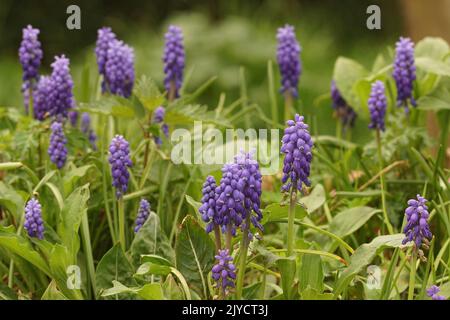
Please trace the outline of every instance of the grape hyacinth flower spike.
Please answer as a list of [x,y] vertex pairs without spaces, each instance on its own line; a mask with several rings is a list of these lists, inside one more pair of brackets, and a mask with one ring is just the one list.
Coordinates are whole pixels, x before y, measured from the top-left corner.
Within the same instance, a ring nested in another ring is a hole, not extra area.
[[27,202],[25,209],[25,215],[24,228],[27,232],[30,237],[34,237],[40,239],[44,239],[44,227],[42,217],[41,205],[37,199],[33,198]]
[[50,103],[50,107],[49,114],[57,118],[67,118],[70,110],[74,107],[73,86],[74,86],[69,67],[69,59],[63,55],[59,57],[55,57],[55,61],[51,64],[52,68],[51,80]]
[[340,120],[344,128],[349,127],[353,127],[356,119],[357,115],[354,109],[350,106],[347,103],[339,91],[334,80],[332,80],[331,85],[331,92],[332,106],[336,113],[336,115]]
[[426,290],[428,298],[429,297],[431,297],[432,300],[446,300],[446,298],[445,297],[438,294],[440,292],[440,288],[438,286],[434,285],[431,286],[431,287]]
[[370,96],[368,101],[368,105],[370,113],[371,121],[368,128],[384,131],[385,129],[385,116],[386,112],[387,104],[385,93],[385,87],[383,82],[378,80],[372,84]]
[[212,176],[208,176],[205,181],[203,185],[202,192],[203,196],[201,200],[202,204],[199,209],[203,221],[207,223],[206,232],[211,232],[214,228],[222,225],[222,220],[221,216],[217,213],[216,206],[217,195],[216,192],[217,187],[215,178]]
[[41,48],[41,44],[38,38],[40,32],[39,29],[33,28],[30,24],[27,27],[23,29],[23,35],[19,50],[19,58],[23,71],[22,81],[23,79],[22,91],[24,95],[24,101],[27,114],[28,112],[30,95],[33,91],[39,78],[39,69],[43,56],[43,52]]
[[301,48],[296,38],[294,27],[286,24],[284,27],[278,29],[277,36],[278,43],[277,50],[277,59],[281,76],[281,92],[290,94],[293,97],[298,97],[298,82],[302,71],[302,67],[300,58]]
[[70,111],[68,114],[69,121],[72,126],[72,127],[76,127],[78,122],[78,112],[76,111]]
[[130,176],[128,170],[132,166],[132,162],[129,155],[130,152],[129,147],[129,143],[120,135],[116,135],[112,140],[109,149],[110,156],[109,157],[109,162],[111,166],[111,172],[113,180],[112,184],[116,190],[116,195],[119,200],[128,189],[128,181]]
[[105,67],[105,82],[106,90],[113,94],[127,98],[131,96],[135,78],[134,61],[134,50],[122,41],[116,40],[112,40],[109,45]]
[[217,263],[212,268],[212,278],[216,283],[216,287],[220,288],[223,295],[223,299],[229,292],[229,289],[235,287],[234,281],[236,278],[236,268],[232,261],[234,259],[229,255],[229,250],[225,249],[226,250],[219,250],[217,255],[215,256]]
[[52,133],[51,133],[49,146],[48,151],[49,156],[51,161],[56,165],[58,169],[61,169],[64,165],[66,161],[67,157],[67,150],[66,145],[67,141],[63,131],[63,127],[62,123],[56,121],[52,123],[51,128]]
[[414,107],[418,106],[413,96],[413,84],[416,78],[416,68],[414,62],[414,43],[408,38],[400,37],[399,41],[396,44],[396,50],[394,64],[393,76],[395,80],[397,89],[397,106],[403,106],[407,114],[409,112],[408,101]]
[[50,115],[52,103],[51,102],[51,94],[53,86],[52,82],[51,77],[47,76],[41,76],[37,84],[37,86],[33,94],[34,111],[34,115],[35,119],[42,121]]
[[145,199],[141,199],[138,213],[135,224],[134,232],[137,233],[144,224],[148,218],[150,214],[151,207],[149,202]]
[[163,57],[165,78],[164,80],[164,84],[169,96],[169,101],[179,97],[179,91],[181,87],[183,79],[183,72],[185,64],[185,54],[183,42],[183,36],[181,28],[176,26],[170,25],[166,34],[165,35],[165,45]]
[[432,234],[429,227],[428,221],[429,215],[428,208],[426,204],[427,200],[423,197],[418,194],[417,199],[412,199],[408,200],[408,206],[405,211],[405,214],[407,219],[407,223],[404,229],[405,237],[402,243],[405,244],[411,241],[415,242],[416,249],[418,249],[422,246],[422,242],[428,245],[428,240],[432,240]]
[[106,90],[105,78],[106,76],[106,66],[108,50],[112,41],[116,40],[116,36],[109,27],[103,27],[98,30],[97,35],[98,33],[95,50],[96,59],[98,67],[99,74],[103,76],[102,85],[102,92],[104,93]]
[[96,141],[97,137],[94,131],[91,127],[91,119],[88,112],[84,112],[81,117],[81,123],[80,128],[81,126],[81,130],[88,138],[90,143],[93,150],[97,150]]
[[287,126],[283,132],[281,152],[285,154],[282,182],[283,183],[282,192],[289,192],[293,188],[301,192],[303,189],[303,185],[310,186],[309,176],[310,172],[310,166],[312,159],[312,151],[313,143],[308,129],[308,125],[303,122],[304,117],[296,114],[294,120],[287,121]]
[[[166,138],[169,136],[169,130],[168,126],[164,121],[165,114],[165,110],[163,106],[158,106],[160,107],[156,108],[153,114],[153,121],[151,121],[155,124],[161,124],[161,129]],[[162,141],[160,137],[156,136],[155,135],[154,140],[157,145],[161,145]]]

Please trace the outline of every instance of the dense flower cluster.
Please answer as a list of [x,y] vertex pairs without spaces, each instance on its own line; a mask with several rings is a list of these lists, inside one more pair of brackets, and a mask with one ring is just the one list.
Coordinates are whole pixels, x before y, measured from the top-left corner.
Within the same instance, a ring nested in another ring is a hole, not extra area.
[[109,44],[105,67],[105,74],[104,78],[105,82],[105,89],[113,94],[119,95],[125,97],[130,97],[132,92],[135,78],[134,63],[134,52],[132,48],[127,45],[122,41],[113,40]]
[[396,44],[396,51],[394,65],[393,76],[395,80],[397,88],[397,105],[399,106],[403,105],[407,113],[408,111],[408,100],[415,108],[416,102],[413,97],[412,93],[413,89],[413,83],[416,78],[416,68],[414,62],[414,43],[408,38],[401,37]]
[[310,172],[310,166],[312,158],[312,151],[313,143],[308,129],[308,125],[303,122],[304,117],[297,114],[295,116],[295,120],[288,120],[287,123],[282,140],[281,152],[285,154],[282,182],[283,183],[282,190],[284,192],[288,192],[292,187],[302,192],[303,184],[310,186],[309,176]]
[[36,89],[33,94],[34,114],[35,119],[42,121],[50,115],[50,106],[51,108],[50,99],[50,94],[52,90],[52,82],[50,76],[41,76],[38,82]]
[[96,43],[95,51],[97,64],[98,66],[98,70],[101,75],[105,76],[105,67],[107,59],[107,53],[111,42],[116,40],[116,36],[109,27],[103,27],[98,30],[98,35]]
[[30,25],[23,29],[23,35],[19,50],[19,58],[23,71],[22,81],[23,80],[22,90],[24,97],[24,102],[27,113],[28,112],[30,93],[34,90],[39,77],[39,69],[43,56],[43,52],[41,48],[41,44],[38,38],[40,31],[34,28]]
[[331,83],[331,90],[332,106],[335,111],[337,116],[341,121],[344,127],[353,127],[356,119],[357,115],[354,109],[350,106],[347,103],[339,91],[334,80]]
[[254,226],[261,230],[263,229],[260,223],[262,216],[260,209],[261,183],[262,179],[257,161],[252,158],[251,154],[247,153],[241,153],[235,157],[234,161],[225,165],[222,169],[222,178],[219,185],[216,189],[217,198],[216,199],[216,210],[217,216],[213,221],[221,221],[224,230],[230,229],[234,236],[237,227],[241,227],[242,232],[248,232],[250,226],[243,223],[248,217]]
[[165,77],[164,82],[167,92],[171,93],[171,86],[174,86],[174,98],[179,97],[179,90],[181,87],[183,79],[183,72],[185,64],[185,55],[183,41],[183,36],[181,28],[172,25],[168,27],[168,31],[165,35],[165,47],[163,56],[164,68]]
[[50,95],[48,99],[49,112],[51,116],[67,118],[69,110],[74,107],[73,86],[74,86],[69,67],[69,59],[63,55],[60,57],[55,57],[55,61],[51,65],[53,69],[52,70],[50,86],[51,86]]
[[56,165],[58,169],[61,169],[64,165],[66,161],[67,157],[67,150],[66,145],[67,141],[63,131],[63,127],[61,123],[57,121],[52,123],[51,128],[52,133],[51,133],[49,146],[48,151],[49,156],[51,161]]
[[385,87],[382,81],[378,80],[372,84],[371,93],[368,102],[369,112],[370,110],[371,121],[368,128],[384,131],[385,129],[385,116],[387,104],[385,93]]
[[202,192],[203,196],[201,200],[202,204],[199,210],[202,216],[204,222],[208,223],[206,229],[208,233],[212,231],[215,226],[221,226],[222,222],[221,216],[217,214],[216,207],[216,197],[217,199],[216,189],[217,187],[215,179],[213,176],[208,176],[205,181],[203,185]]
[[429,228],[428,221],[429,215],[428,208],[426,204],[427,200],[423,197],[418,194],[417,196],[417,200],[413,199],[408,200],[408,206],[405,213],[407,220],[407,224],[404,229],[405,237],[402,244],[406,244],[407,242],[414,241],[417,248],[421,247],[423,241],[431,240],[432,234]]
[[298,95],[298,84],[302,69],[300,57],[301,48],[296,38],[294,27],[286,24],[284,27],[278,29],[277,38],[278,42],[277,51],[277,59],[281,76],[281,92],[287,92],[296,98]]
[[72,126],[75,127],[77,126],[78,120],[78,112],[76,111],[70,111],[68,114],[69,121]]
[[140,207],[139,205],[138,213],[135,224],[134,232],[137,233],[144,224],[150,214],[151,207],[149,202],[145,199],[140,200]]
[[117,198],[121,198],[123,194],[127,192],[128,186],[128,181],[130,176],[128,170],[128,168],[132,166],[132,162],[129,155],[130,152],[129,147],[129,143],[120,135],[116,135],[112,140],[109,149],[110,154],[109,158],[109,162],[111,166],[111,170],[113,181],[112,185],[116,188],[116,194]]
[[44,234],[44,227],[42,217],[41,205],[37,199],[33,198],[27,202],[25,209],[25,215],[24,228],[28,233],[29,237],[35,237],[43,240]]
[[90,143],[93,150],[97,150],[96,141],[97,137],[94,131],[91,126],[91,119],[88,112],[84,112],[81,117],[81,123],[80,127],[82,132],[88,137]]
[[228,250],[219,250],[217,255],[215,257],[218,262],[212,268],[212,279],[216,282],[216,286],[222,289],[225,294],[227,294],[229,289],[235,287],[234,281],[236,278],[236,266],[232,263],[233,259],[230,255]]
[[[164,124],[165,111],[164,107],[160,106],[161,107],[156,108],[153,115],[153,123],[157,124],[161,124],[161,128],[163,132],[163,133],[167,138],[169,135],[169,130],[168,126],[165,122]],[[157,145],[161,145],[162,141],[160,137],[156,136],[157,137],[154,137],[155,142]]]
[[434,285],[431,286],[431,287],[427,289],[427,295],[433,299],[431,300],[446,300],[446,298],[445,297],[438,294],[440,292],[440,288],[438,286]]

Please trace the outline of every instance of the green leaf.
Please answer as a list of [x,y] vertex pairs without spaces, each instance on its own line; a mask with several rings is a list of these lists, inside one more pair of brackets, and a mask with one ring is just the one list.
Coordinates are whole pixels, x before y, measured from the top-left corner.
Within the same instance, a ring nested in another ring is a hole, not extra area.
[[421,97],[417,102],[418,104],[418,108],[422,110],[440,111],[441,110],[450,110],[450,93],[448,89],[444,86],[440,86],[429,95]]
[[136,275],[141,276],[149,274],[164,276],[168,275],[171,271],[170,266],[157,264],[149,262],[145,262],[140,266],[139,267],[135,274]]
[[165,266],[173,266],[172,262],[160,256],[151,254],[149,255],[143,255],[141,256],[141,260],[143,263],[148,262]]
[[64,243],[70,251],[73,256],[76,256],[79,249],[79,241],[78,232],[83,214],[86,214],[88,201],[90,196],[89,188],[89,184],[87,184],[74,190],[65,201],[64,206],[61,212],[61,221],[58,228],[58,233]]
[[[272,203],[265,207],[263,211],[263,219],[262,224],[265,224],[272,221],[277,220],[288,217],[289,205],[283,205],[279,203]],[[300,220],[307,216],[307,211],[302,206],[302,205],[297,204],[295,207],[295,218]]]
[[381,210],[368,207],[355,207],[344,210],[337,214],[333,219],[330,224],[329,231],[334,234],[340,237],[344,237],[351,234],[356,231],[366,223],[372,216],[381,211]]
[[58,290],[56,283],[54,280],[52,280],[44,293],[41,297],[41,300],[68,300],[68,299],[62,292]]
[[198,222],[193,217],[188,215],[184,219],[182,222],[180,231],[177,235],[175,247],[176,257],[176,264],[177,268],[187,281],[192,289],[197,292],[202,294],[203,298],[207,298],[208,294],[207,281],[207,275],[213,266],[215,253],[215,246],[213,241],[203,228],[199,226]]
[[105,290],[102,295],[103,297],[107,297],[126,294],[136,295],[146,300],[163,300],[164,298],[162,287],[160,283],[147,284],[140,288],[138,287],[128,287],[124,285],[121,282],[113,280],[113,287]]
[[159,106],[162,105],[165,99],[163,94],[159,90],[154,81],[150,78],[146,76],[142,76],[137,82],[134,89],[134,93],[135,95],[146,109],[151,112]]
[[427,72],[443,76],[450,76],[450,65],[447,64],[442,61],[431,59],[433,58],[424,57],[420,57],[415,59],[416,66],[420,69],[421,69]]
[[94,165],[84,165],[86,166],[76,167],[72,167],[63,177],[64,195],[66,195],[70,194],[73,190],[73,188],[80,178],[84,177],[87,173],[93,166]]
[[307,287],[306,289],[302,291],[301,296],[302,300],[332,300],[333,298],[333,294],[331,293],[321,293],[315,289],[310,287]]
[[136,282],[133,277],[134,269],[130,262],[125,255],[119,243],[113,247],[103,256],[98,265],[96,271],[96,286],[98,291],[97,293],[99,297],[103,291],[111,287],[114,281],[118,281],[128,286],[135,286]]
[[335,293],[335,297],[349,284],[351,280],[369,264],[374,258],[378,254],[382,251],[387,248],[393,248],[402,246],[402,241],[405,237],[404,233],[391,235],[379,236],[375,238],[368,244],[364,244],[357,248],[352,256],[351,256],[349,265],[342,273],[337,282]]
[[159,217],[153,212],[151,212],[148,218],[140,230],[136,233],[129,250],[133,265],[138,266],[140,265],[141,255],[150,255],[148,254],[158,255],[166,259],[171,262],[175,260],[174,256],[174,252],[165,233],[161,229]]
[[262,282],[257,282],[243,288],[243,290],[242,294],[244,299],[247,300],[254,300],[259,298],[258,296],[260,292],[261,288]]
[[25,202],[23,197],[13,188],[7,185],[2,181],[0,181],[0,206],[6,209],[13,215],[17,221],[24,210]]
[[294,283],[296,272],[296,261],[295,257],[290,257],[288,258],[279,258],[276,262],[281,275],[281,284],[283,291],[284,298],[288,300],[292,300],[295,296],[295,292]]
[[450,52],[450,48],[447,42],[441,38],[433,37],[426,37],[418,42],[415,47],[415,57],[427,57],[436,60],[440,60],[444,58],[444,56]]
[[334,68],[333,77],[336,83],[336,85],[344,99],[354,108],[360,108],[360,101],[354,90],[354,87],[357,81],[367,76],[368,72],[364,67],[357,62],[353,60],[343,57],[339,57],[336,61]]
[[106,96],[95,102],[87,103],[81,103],[79,108],[81,112],[86,112],[103,115],[109,115],[121,118],[133,118],[135,115],[134,108],[131,101],[125,98],[117,96]]
[[302,257],[301,262],[299,280],[299,288],[301,292],[309,288],[317,290],[320,294],[323,290],[323,281],[324,277],[321,257],[318,255],[308,254],[304,254]]
[[325,191],[324,187],[321,184],[317,184],[309,195],[304,197],[300,199],[300,202],[306,207],[306,211],[310,214],[317,210],[318,209],[324,204],[326,200]]

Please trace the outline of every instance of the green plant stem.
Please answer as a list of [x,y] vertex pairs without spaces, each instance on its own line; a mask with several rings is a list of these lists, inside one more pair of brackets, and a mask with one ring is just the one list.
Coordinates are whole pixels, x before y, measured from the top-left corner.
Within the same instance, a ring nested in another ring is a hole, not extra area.
[[95,299],[96,292],[95,277],[95,269],[92,250],[91,243],[90,235],[88,218],[87,216],[87,212],[85,212],[82,217],[81,226],[82,237],[87,264],[87,268],[92,288],[93,291],[92,298]]
[[119,240],[122,248],[124,252],[126,251],[125,232],[125,222],[124,203],[123,199],[122,197],[118,199],[118,212],[119,232]]
[[288,257],[293,255],[294,253],[295,239],[295,223],[294,225],[295,219],[295,209],[296,203],[297,191],[294,186],[292,186],[289,197],[290,197],[289,209],[288,214],[288,220],[287,241],[287,255]]
[[32,119],[34,118],[34,114],[33,97],[33,91],[32,86],[30,86],[29,91],[29,103],[28,110],[29,114]]
[[269,97],[271,105],[271,113],[272,119],[275,123],[279,124],[279,118],[277,102],[275,88],[273,70],[273,64],[271,60],[269,60],[268,63],[268,83]]
[[230,256],[232,252],[232,238],[231,225],[229,224],[227,225],[226,242],[226,247],[229,251]]
[[221,235],[219,226],[215,225],[214,228],[215,239],[216,251],[220,250],[221,248]]
[[[440,144],[443,150],[447,150],[448,129],[449,128],[450,116],[450,111],[446,110],[441,112],[443,113],[442,120],[440,136]],[[445,166],[446,157],[444,155],[440,160],[440,165]]]
[[380,179],[381,194],[382,202],[382,207],[383,215],[389,234],[394,234],[394,231],[387,214],[387,210],[385,194],[386,190],[385,191],[385,186],[383,170],[384,164],[383,166],[383,161],[381,149],[381,144],[380,131],[378,128],[376,131],[376,135],[377,149],[379,161]]
[[291,119],[291,113],[293,105],[293,99],[292,94],[287,91],[286,91],[284,95],[285,99],[285,122]]
[[410,275],[409,285],[408,294],[408,300],[414,300],[414,295],[416,271],[416,267],[417,255],[415,250],[413,247],[412,254],[411,262]]
[[248,228],[250,223],[250,217],[247,217],[245,222],[247,227],[245,232],[243,232],[242,237],[240,248],[239,257],[239,268],[237,277],[236,292],[236,299],[241,301],[242,297],[242,292],[246,266],[246,261],[249,243],[249,236],[248,232],[249,232]]

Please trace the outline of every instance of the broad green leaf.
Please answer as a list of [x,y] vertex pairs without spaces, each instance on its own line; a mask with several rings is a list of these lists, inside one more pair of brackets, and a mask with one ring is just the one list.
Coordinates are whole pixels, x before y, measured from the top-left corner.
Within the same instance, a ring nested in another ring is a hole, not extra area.
[[103,291],[109,288],[113,285],[113,281],[118,281],[128,286],[136,286],[136,282],[133,277],[134,269],[130,262],[123,251],[119,243],[118,243],[107,252],[102,258],[97,266],[96,273],[96,286],[98,291],[97,294],[99,297]]
[[262,282],[256,282],[252,284],[243,288],[242,293],[243,298],[246,300],[255,300],[259,298],[260,290],[261,290]]
[[442,61],[431,59],[433,58],[424,57],[420,57],[415,59],[416,66],[420,69],[421,69],[427,72],[443,76],[450,76],[450,65],[447,64]]
[[53,280],[52,280],[44,293],[41,297],[41,300],[68,300],[68,298],[58,289],[55,281]]
[[164,266],[173,266],[172,262],[160,256],[156,255],[148,254],[150,255],[143,255],[141,256],[141,260],[143,263],[148,262]]
[[207,279],[207,275],[213,266],[215,253],[215,246],[209,235],[206,232],[193,217],[188,215],[184,219],[182,222],[180,231],[177,235],[175,247],[176,257],[176,264],[177,268],[187,281],[190,287],[205,298],[208,296]]
[[102,295],[104,297],[109,297],[119,295],[127,294],[128,295],[136,295],[146,300],[163,300],[164,297],[162,288],[160,283],[146,284],[141,287],[128,287],[124,285],[121,282],[113,280],[113,287],[105,290]]
[[450,52],[450,48],[447,42],[441,38],[433,37],[426,37],[418,42],[415,47],[415,57],[427,57],[436,60],[441,60],[444,56]]
[[367,76],[368,72],[364,67],[357,62],[353,60],[343,57],[339,57],[336,61],[334,68],[333,77],[336,83],[336,85],[344,99],[353,107],[359,109],[360,105],[360,101],[354,90],[354,87],[357,81]]
[[130,100],[117,96],[106,96],[97,101],[89,103],[81,103],[79,109],[84,112],[94,113],[95,114],[110,115],[121,118],[133,118],[135,115],[134,109]]
[[440,111],[441,110],[450,110],[450,94],[449,89],[443,86],[439,86],[436,90],[429,95],[421,97],[417,102],[418,104],[418,108],[424,110]]
[[[265,224],[272,221],[281,219],[286,218],[288,217],[289,205],[282,205],[278,203],[272,203],[265,207],[263,211],[263,219],[262,224]],[[299,204],[298,203],[295,207],[295,218],[300,220],[307,216],[307,211]]]
[[333,294],[331,293],[322,293],[313,288],[309,287],[306,288],[306,289],[302,291],[301,296],[302,300],[332,300],[333,298]]
[[68,195],[72,192],[74,187],[80,178],[84,177],[91,168],[93,168],[93,165],[85,165],[85,166],[69,168],[71,169],[63,176],[64,195]]
[[353,278],[355,276],[360,272],[382,251],[387,248],[393,248],[402,246],[402,241],[405,237],[404,233],[391,235],[379,236],[373,239],[370,243],[364,244],[357,248],[354,253],[350,258],[349,266],[344,270],[339,278],[336,286],[335,297],[342,291],[344,287],[348,285]]
[[320,184],[317,184],[309,195],[302,198],[298,201],[301,203],[305,206],[307,212],[310,214],[317,210],[318,209],[324,204],[326,200],[325,191],[324,187]]
[[285,299],[290,300],[294,299],[296,292],[295,287],[298,285],[294,283],[296,272],[296,261],[295,257],[290,257],[288,258],[279,258],[276,263],[281,275],[281,285],[283,290],[283,294]]
[[13,188],[7,185],[2,181],[0,181],[0,206],[6,208],[9,212],[13,214],[16,220],[18,219],[24,210],[25,204],[24,198]]
[[146,109],[151,112],[159,106],[162,105],[165,99],[163,94],[159,90],[154,81],[150,78],[146,76],[142,76],[137,82],[134,89],[134,93],[139,100]]
[[58,233],[64,243],[70,251],[73,256],[76,256],[79,249],[79,241],[78,232],[83,214],[86,214],[88,201],[90,196],[89,188],[89,184],[87,184],[74,190],[64,202],[64,206],[61,212],[61,221],[58,228]]
[[162,265],[149,262],[145,262],[140,266],[139,267],[135,275],[141,276],[149,274],[156,275],[166,276],[167,275],[171,272],[170,266]]
[[302,255],[299,278],[299,289],[301,293],[308,288],[314,289],[321,293],[323,290],[323,282],[324,276],[321,257],[319,255],[307,254]]
[[371,217],[377,213],[381,212],[381,210],[368,207],[353,207],[340,212],[333,219],[330,224],[329,231],[334,234],[340,237],[344,237],[351,234],[356,231],[366,223]]
[[129,250],[133,265],[137,267],[140,263],[142,255],[150,255],[148,254],[158,255],[166,259],[171,262],[174,261],[174,252],[165,233],[161,229],[159,217],[153,212],[151,212],[147,220],[138,232],[136,233]]

